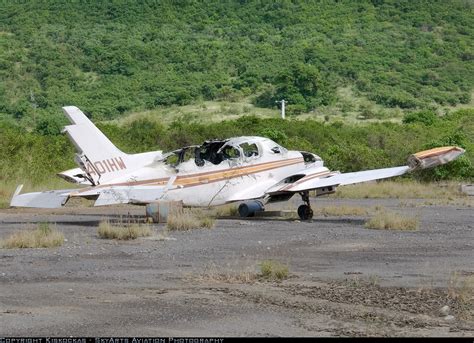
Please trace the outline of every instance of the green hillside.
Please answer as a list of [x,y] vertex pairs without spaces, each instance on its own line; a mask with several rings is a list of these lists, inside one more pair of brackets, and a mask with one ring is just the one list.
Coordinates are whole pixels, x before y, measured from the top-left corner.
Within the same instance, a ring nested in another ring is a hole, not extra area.
[[[60,106],[75,104],[96,119],[114,119],[127,113],[212,100],[249,101],[260,107],[274,107],[276,99],[284,98],[290,101],[289,112],[293,114],[337,106],[341,112],[357,111],[369,116],[386,108],[399,108],[405,111],[424,109],[438,110],[444,107],[470,103],[474,78],[474,25],[472,1],[393,1],[383,0],[361,1],[242,1],[143,1],[137,2],[103,1],[5,1],[0,3],[0,116],[29,127],[60,118]],[[373,108],[354,108],[352,97],[366,100]]]

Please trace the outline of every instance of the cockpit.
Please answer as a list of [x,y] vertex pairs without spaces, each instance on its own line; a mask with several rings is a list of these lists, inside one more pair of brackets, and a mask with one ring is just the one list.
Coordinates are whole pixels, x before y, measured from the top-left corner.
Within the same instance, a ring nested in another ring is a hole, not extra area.
[[275,154],[285,154],[287,150],[271,140],[266,138],[258,137],[238,137],[234,138],[221,140],[212,140],[206,141],[201,145],[197,145],[189,146],[176,150],[165,155],[163,159],[166,164],[175,167],[193,159],[195,166],[202,167],[207,164],[218,165],[227,160],[232,161],[249,161],[257,159],[266,154],[274,155]]

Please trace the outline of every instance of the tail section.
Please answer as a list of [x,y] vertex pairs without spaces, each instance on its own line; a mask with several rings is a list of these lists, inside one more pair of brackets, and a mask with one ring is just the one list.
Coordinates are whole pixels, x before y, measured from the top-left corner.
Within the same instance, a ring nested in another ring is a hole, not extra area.
[[114,145],[86,116],[80,109],[74,106],[63,107],[63,111],[72,124],[65,127],[64,130],[77,149],[76,162],[85,174],[81,175],[76,175],[87,180],[94,185],[124,176],[129,173],[152,162],[155,157],[161,155],[161,152],[130,155],[123,152]]
[[91,161],[101,161],[113,158],[125,157],[127,155],[121,151],[92,123],[80,109],[74,106],[63,107],[64,112],[73,125],[66,126],[65,130],[71,140],[80,154],[86,155]]

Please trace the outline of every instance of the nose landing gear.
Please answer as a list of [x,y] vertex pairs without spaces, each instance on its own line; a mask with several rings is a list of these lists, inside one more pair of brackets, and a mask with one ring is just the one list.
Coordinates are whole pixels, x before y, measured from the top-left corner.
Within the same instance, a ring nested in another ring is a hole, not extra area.
[[301,220],[307,220],[312,219],[313,215],[313,211],[311,208],[309,198],[309,191],[305,191],[300,193],[302,200],[306,203],[304,204],[299,206],[297,211],[299,216]]

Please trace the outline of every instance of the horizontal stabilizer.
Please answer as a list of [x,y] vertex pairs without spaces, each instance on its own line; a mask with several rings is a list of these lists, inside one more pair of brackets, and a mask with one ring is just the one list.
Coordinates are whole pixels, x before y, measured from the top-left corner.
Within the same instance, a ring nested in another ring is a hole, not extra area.
[[78,184],[90,185],[90,181],[85,178],[84,175],[85,174],[82,169],[78,168],[73,168],[75,169],[71,169],[55,174],[58,176],[68,182]]
[[36,192],[30,193],[20,194],[23,185],[19,185],[14,194],[10,203],[10,207],[20,207],[43,208],[59,208],[65,205],[65,204],[69,198],[69,194],[75,190],[59,190],[40,192]]

